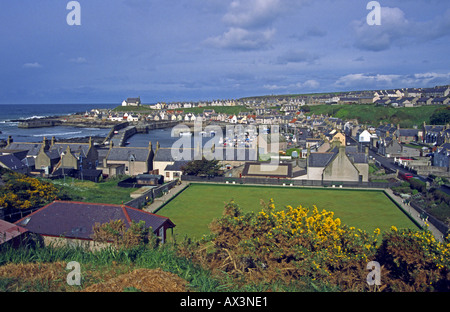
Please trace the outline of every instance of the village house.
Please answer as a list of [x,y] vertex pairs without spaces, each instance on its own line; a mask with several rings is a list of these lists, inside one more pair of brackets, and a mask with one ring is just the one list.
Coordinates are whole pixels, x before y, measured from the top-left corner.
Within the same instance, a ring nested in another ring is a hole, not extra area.
[[447,130],[450,130],[450,126],[444,125],[428,125],[424,122],[423,127],[422,125],[423,135],[423,143],[440,145],[444,143],[445,139],[445,133],[447,133]]
[[128,98],[128,99],[123,101],[122,104],[122,106],[137,106],[135,107],[141,106],[141,101],[140,97],[136,98]]
[[403,149],[402,145],[398,142],[397,138],[389,136],[390,137],[386,137],[382,138],[377,142],[378,146],[378,152],[379,154],[389,158],[390,157],[402,157],[403,155]]
[[38,170],[42,170],[46,176],[54,175],[57,170],[61,168],[68,169],[72,169],[76,171],[90,170],[94,170],[98,163],[98,154],[96,148],[90,138],[89,143],[72,143],[56,142],[54,136],[50,142],[45,138],[44,138],[39,151],[35,159],[35,168]]
[[446,97],[450,95],[450,87],[448,86],[441,86],[439,87],[429,88],[423,89],[422,94],[423,92],[423,96],[428,97]]
[[445,143],[440,146],[437,149],[434,154],[433,159],[433,166],[450,168],[450,143]]
[[28,166],[24,163],[17,157],[13,154],[9,154],[5,155],[0,155],[0,167],[8,169],[15,172],[23,174],[28,174],[29,170]]
[[[153,160],[153,170],[164,177],[165,181],[170,181],[177,178],[181,175],[181,166],[188,162],[187,160],[181,159],[175,159],[172,155],[172,149],[168,148],[160,148],[157,146]],[[179,170],[172,170],[176,162]]]
[[103,162],[102,166],[97,169],[110,172],[108,168],[112,166],[119,167],[116,165],[124,165],[124,172],[126,175],[135,176],[147,173],[152,170],[152,168],[154,153],[151,141],[148,147],[119,147],[111,146]]
[[327,152],[308,153],[307,158],[306,175],[296,179],[304,179],[320,181],[337,181],[364,182],[368,182],[368,150],[363,154],[342,145],[337,146],[335,142],[335,146]]
[[395,133],[394,133],[400,143],[408,143],[420,141],[422,140],[422,131],[418,129],[401,129],[399,125]]
[[40,235],[45,245],[54,244],[59,244],[71,246],[78,246],[95,249],[104,247],[105,244],[93,241],[93,229],[95,225],[103,224],[115,221],[122,220],[128,229],[132,222],[144,221],[146,227],[151,228],[154,234],[164,243],[167,238],[167,230],[176,227],[169,218],[168,218],[123,205],[117,205],[97,203],[88,203],[64,201],[55,201],[15,222],[16,225],[26,229],[30,232]]
[[23,227],[17,225],[6,221],[0,216],[0,247],[8,244],[10,247],[16,248],[22,245],[26,242],[29,237],[29,231]]

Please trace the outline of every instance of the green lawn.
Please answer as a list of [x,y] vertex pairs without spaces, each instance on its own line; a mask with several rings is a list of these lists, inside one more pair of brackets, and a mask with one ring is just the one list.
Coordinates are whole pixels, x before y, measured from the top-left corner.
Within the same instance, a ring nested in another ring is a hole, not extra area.
[[89,181],[83,181],[66,177],[66,180],[62,179],[54,180],[51,182],[57,187],[64,190],[70,197],[77,201],[96,203],[119,204],[125,203],[133,199],[130,197],[130,193],[137,190],[134,188],[123,188],[117,186],[119,179],[113,179],[98,183],[96,183]]
[[213,219],[221,216],[224,205],[232,199],[245,211],[261,211],[260,200],[267,202],[273,197],[277,209],[283,209],[286,205],[297,206],[302,205],[308,207],[317,206],[319,210],[323,209],[335,212],[335,217],[339,217],[344,224],[372,232],[377,227],[382,230],[388,230],[393,225],[399,228],[412,228],[417,229],[416,225],[381,191],[361,191],[338,189],[318,189],[308,188],[220,185],[191,184],[187,189],[156,213],[170,218],[176,225],[174,232],[179,237],[188,236],[194,238],[198,238],[209,232],[208,226]]

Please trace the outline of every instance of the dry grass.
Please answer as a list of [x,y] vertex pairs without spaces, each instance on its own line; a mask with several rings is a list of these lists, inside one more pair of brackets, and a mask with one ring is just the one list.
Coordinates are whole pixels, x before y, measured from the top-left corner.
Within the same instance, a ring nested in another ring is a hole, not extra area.
[[145,292],[184,292],[188,290],[186,288],[187,282],[183,279],[174,274],[157,269],[137,269],[130,273],[120,275],[117,277],[102,283],[96,284],[86,288],[82,291],[89,292],[120,292],[127,288],[133,288]]
[[68,272],[65,262],[56,262],[54,263],[38,263],[16,264],[7,264],[0,267],[0,279],[9,280],[7,291],[17,292],[22,291],[67,292],[75,292],[79,291],[88,292],[122,292],[128,289],[145,292],[186,292],[188,282],[174,274],[157,269],[137,269],[130,271],[134,268],[115,265],[104,270],[82,268],[82,272],[83,282],[82,286],[69,286],[66,281]]

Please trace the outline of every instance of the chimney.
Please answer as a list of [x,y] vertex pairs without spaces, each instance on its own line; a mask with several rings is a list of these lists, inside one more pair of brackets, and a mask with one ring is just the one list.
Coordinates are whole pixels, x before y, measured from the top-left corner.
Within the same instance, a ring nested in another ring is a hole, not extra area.
[[51,142],[51,146],[53,146],[55,144],[56,140],[55,136],[52,136]]
[[160,148],[160,144],[158,140],[156,146],[156,150],[157,152]]
[[7,142],[7,146],[9,146],[13,141],[12,137],[10,136],[8,136]]
[[48,151],[50,147],[49,142],[49,141],[45,136],[43,139],[43,143],[42,147],[44,151]]
[[150,140],[149,143],[149,144],[148,148],[151,152],[153,148],[152,147],[152,143]]

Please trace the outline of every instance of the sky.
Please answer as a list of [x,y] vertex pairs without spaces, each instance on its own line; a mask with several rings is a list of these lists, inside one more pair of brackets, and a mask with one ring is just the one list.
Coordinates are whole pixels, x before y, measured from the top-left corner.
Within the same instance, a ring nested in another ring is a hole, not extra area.
[[[410,87],[428,87],[450,84],[450,0],[380,0],[380,25],[368,25],[367,18],[373,7],[368,8],[369,0],[160,0],[79,0],[79,12],[68,6],[70,0],[20,0],[0,2],[0,104],[23,104],[120,103],[128,97],[140,97],[144,104],[179,101],[208,101],[220,99],[235,99],[252,96],[387,89]],[[77,13],[81,25],[69,25],[67,19]]]

